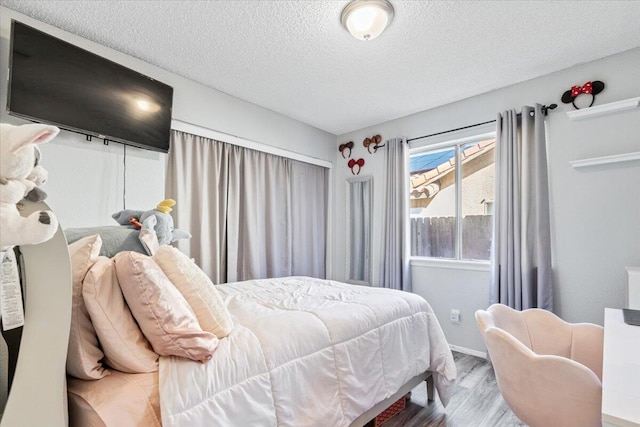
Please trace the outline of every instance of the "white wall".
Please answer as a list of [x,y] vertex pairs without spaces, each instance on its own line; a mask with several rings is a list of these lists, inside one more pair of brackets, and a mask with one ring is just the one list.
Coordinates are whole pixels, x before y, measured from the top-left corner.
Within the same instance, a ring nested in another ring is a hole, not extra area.
[[[555,311],[570,322],[582,321],[603,324],[603,307],[623,307],[627,265],[640,265],[640,161],[581,169],[572,168],[568,161],[599,156],[640,151],[640,109],[585,121],[570,121],[565,113],[574,107],[560,103],[561,94],[572,86],[591,80],[603,80],[607,87],[596,99],[596,105],[640,96],[640,47],[626,52],[450,104],[337,137],[337,144],[353,140],[362,153],[362,141],[365,137],[380,133],[384,139],[403,136],[411,138],[494,119],[497,112],[513,108],[519,110],[522,105],[559,103],[559,107],[548,116],[547,125],[552,219]],[[472,273],[414,265],[412,271],[414,291],[427,298],[436,312],[450,343],[483,352],[473,314],[476,309],[485,308],[488,303],[488,273],[481,271]],[[339,237],[344,235],[344,181],[349,172],[338,152],[335,170],[334,251],[334,272],[337,280],[344,279],[345,242]],[[381,222],[383,206],[384,154],[383,149],[376,155],[363,155],[367,164],[362,172],[374,175],[374,278],[379,275]],[[451,308],[460,308],[462,324],[452,325],[447,316]]]
[[[174,87],[173,118],[204,127],[323,160],[334,161],[335,136],[256,105],[246,102],[164,70],[142,61],[40,22],[6,8],[0,6],[0,67],[3,76],[0,91],[1,121],[16,124],[27,122],[7,115],[6,110],[7,87],[5,78],[8,67],[10,28],[11,19],[18,20],[168,84]],[[63,227],[115,224],[109,215],[122,208],[123,188],[123,146],[115,143],[103,147],[102,141],[85,142],[85,136],[63,131],[54,141],[43,146],[43,166],[49,170],[49,181],[43,186],[49,195],[47,201],[57,214]],[[127,208],[150,209],[164,198],[164,184],[167,155],[127,146]]]
[[[417,262],[412,265],[411,276],[413,287],[413,292],[419,294],[429,302],[441,325],[449,343],[469,349],[484,352],[484,344],[475,324],[474,312],[480,308],[486,308],[489,304],[488,288],[484,284],[489,281],[489,267],[479,265],[464,269],[458,268],[447,262],[422,264]],[[460,323],[452,323],[449,319],[449,313],[452,308],[460,310]]]

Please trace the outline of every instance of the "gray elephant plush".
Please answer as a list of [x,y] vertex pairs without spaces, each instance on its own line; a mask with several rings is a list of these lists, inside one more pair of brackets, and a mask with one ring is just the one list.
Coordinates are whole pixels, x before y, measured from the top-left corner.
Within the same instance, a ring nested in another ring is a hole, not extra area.
[[150,256],[155,251],[154,246],[150,241],[149,236],[155,234],[159,245],[165,245],[181,239],[187,239],[191,238],[191,233],[174,228],[173,220],[170,214],[172,207],[177,203],[172,199],[166,199],[158,204],[156,208],[148,211],[132,210],[123,210],[113,214],[112,218],[122,225],[132,225],[141,231],[140,236],[140,240]]

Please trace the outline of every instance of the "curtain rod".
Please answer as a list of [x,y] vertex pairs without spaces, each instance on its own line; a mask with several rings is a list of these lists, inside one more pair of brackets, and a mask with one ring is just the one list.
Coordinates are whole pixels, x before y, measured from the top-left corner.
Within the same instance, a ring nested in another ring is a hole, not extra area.
[[224,142],[242,147],[251,149],[319,166],[329,169],[333,169],[333,164],[328,161],[268,144],[219,131],[197,124],[189,122],[179,119],[173,118],[171,122],[171,129],[207,138]]
[[[494,120],[487,121],[470,125],[465,126],[453,129],[422,136],[413,138],[407,140],[407,143],[416,140],[440,135],[457,131],[475,127],[487,124],[496,122],[495,118]],[[545,105],[542,106],[542,111],[545,116],[548,114],[548,111],[557,108],[557,104],[550,104],[549,106]],[[518,113],[517,116],[521,116],[522,113]]]

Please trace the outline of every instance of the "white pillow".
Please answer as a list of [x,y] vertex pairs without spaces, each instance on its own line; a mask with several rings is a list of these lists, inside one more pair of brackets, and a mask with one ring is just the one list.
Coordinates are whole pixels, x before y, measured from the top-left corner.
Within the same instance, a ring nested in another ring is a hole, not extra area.
[[163,244],[154,255],[153,259],[184,297],[194,312],[202,329],[213,333],[220,339],[226,337],[232,330],[234,326],[231,316],[222,298],[207,275],[188,257],[176,248]]

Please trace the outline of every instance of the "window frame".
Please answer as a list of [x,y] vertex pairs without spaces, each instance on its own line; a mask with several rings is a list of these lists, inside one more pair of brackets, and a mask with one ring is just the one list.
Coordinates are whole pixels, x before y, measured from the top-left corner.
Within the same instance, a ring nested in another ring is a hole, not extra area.
[[[495,124],[491,128],[477,129],[472,133],[467,131],[465,136],[451,137],[443,139],[441,134],[438,142],[429,143],[429,141],[418,145],[414,147],[409,146],[409,159],[415,155],[454,147],[455,153],[455,241],[455,258],[443,258],[411,255],[409,256],[410,264],[427,267],[449,268],[471,270],[488,271],[491,261],[491,257],[487,260],[480,260],[462,259],[462,176],[460,164],[461,147],[475,141],[480,141],[491,138],[496,138]],[[410,197],[410,188],[408,188],[406,193],[407,201]],[[405,220],[409,223],[411,216],[408,214]],[[494,178],[494,189],[496,183]],[[407,175],[410,176],[410,170]]]

